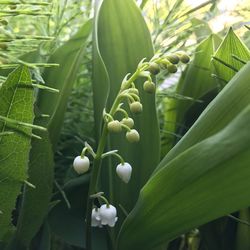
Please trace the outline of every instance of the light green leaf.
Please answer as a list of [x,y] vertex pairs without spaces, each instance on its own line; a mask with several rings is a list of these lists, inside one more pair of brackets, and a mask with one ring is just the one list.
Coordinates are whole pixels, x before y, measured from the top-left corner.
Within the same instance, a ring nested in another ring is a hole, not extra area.
[[[200,108],[203,107],[203,103],[197,103],[202,97],[212,91],[216,92],[213,97],[218,93],[217,82],[211,75],[212,73],[211,62],[211,58],[214,52],[214,48],[216,47],[213,34],[206,39],[199,44],[196,49],[194,59],[190,63],[187,68],[183,73],[177,86],[176,91],[177,94],[193,98],[193,101],[189,100],[185,100],[173,99],[167,100],[166,107],[167,111],[165,115],[165,125],[164,130],[170,132],[166,137],[164,145],[162,149],[163,150],[162,154],[165,155],[173,146],[177,139],[174,134],[183,134],[185,129],[188,124],[185,124],[187,119],[191,120],[190,114],[187,118],[187,112],[192,105],[198,105]],[[196,119],[197,117],[192,118]],[[197,114],[193,114],[194,116]]]
[[[15,206],[17,196],[20,194],[22,185],[27,178],[28,163],[28,159],[30,148],[30,143],[32,130],[30,127],[17,125],[4,122],[0,122],[0,132],[15,132],[12,134],[0,137],[0,210],[3,212],[0,215],[0,241],[8,231],[12,229],[11,217],[11,213]],[[3,84],[0,90],[0,115],[10,119],[25,123],[33,123],[33,89],[31,85],[31,79],[29,71],[26,66],[20,66],[9,75],[7,79]]]
[[61,66],[50,68],[46,68],[43,75],[44,81],[52,87],[52,88],[59,89],[60,93],[56,94],[43,91],[40,92],[38,99],[38,107],[42,113],[50,115],[49,124],[48,122],[49,135],[54,149],[58,140],[66,108],[68,97],[70,95],[72,87],[76,79],[77,74],[81,66],[85,51],[86,41],[90,34],[91,30],[92,24],[91,20],[82,26],[75,36],[74,36],[67,42],[56,50],[53,55],[50,56],[49,62],[57,63]]
[[219,132],[196,144],[180,154],[170,162],[165,163],[165,166],[154,175],[142,189],[138,203],[125,222],[122,228],[118,242],[119,250],[132,249],[139,249],[141,245],[145,250],[149,250],[171,240],[193,228],[219,217],[235,211],[250,204],[250,199],[248,193],[250,186],[249,180],[250,176],[250,171],[249,167],[250,161],[250,135],[248,126],[245,125],[250,123],[250,107],[249,105],[224,128]]
[[234,32],[232,28],[230,28],[226,36],[221,44],[215,53],[214,57],[219,59],[223,61],[225,63],[232,66],[235,70],[233,70],[230,68],[224,65],[220,62],[214,59],[212,60],[214,67],[214,71],[217,76],[222,79],[220,83],[223,87],[225,84],[225,80],[226,82],[228,81],[235,75],[237,71],[236,70],[239,70],[245,65],[237,60],[232,56],[236,56],[239,58],[244,61],[246,61],[250,60],[250,53],[249,49],[245,46],[239,38]]
[[[127,73],[133,73],[136,69],[139,62],[144,58],[150,59],[153,55],[153,50],[150,35],[139,9],[133,0],[124,1],[108,0],[104,0],[101,5],[97,13],[96,36],[98,48],[109,78],[110,89],[107,104],[109,110],[117,94],[123,79]],[[159,131],[156,113],[155,102],[155,96],[144,92],[142,86],[143,82],[139,81],[135,83],[139,90],[143,108],[142,114],[132,117],[135,121],[135,128],[139,131],[141,139],[139,143],[131,145],[127,142],[124,134],[115,135],[111,135],[109,139],[109,150],[118,149],[124,159],[132,165],[133,169],[133,173],[129,185],[122,183],[115,173],[115,167],[118,163],[116,159],[104,164],[103,171],[103,179],[102,183],[106,187],[105,192],[110,194],[111,202],[118,207],[120,203],[127,211],[130,211],[138,197],[139,190],[149,177],[159,160]],[[108,83],[99,76],[99,91],[103,89],[103,85]],[[107,168],[106,164],[109,164],[109,174],[107,174]],[[101,110],[105,107],[103,106],[98,109]],[[122,217],[118,220],[122,222]],[[94,102],[99,100],[94,99]],[[100,122],[100,119],[95,122]],[[106,182],[109,178],[109,183]]]
[[192,24],[195,28],[194,33],[198,42],[200,42],[211,34],[212,34],[212,31],[208,23],[202,20],[196,18],[192,18],[191,21]]

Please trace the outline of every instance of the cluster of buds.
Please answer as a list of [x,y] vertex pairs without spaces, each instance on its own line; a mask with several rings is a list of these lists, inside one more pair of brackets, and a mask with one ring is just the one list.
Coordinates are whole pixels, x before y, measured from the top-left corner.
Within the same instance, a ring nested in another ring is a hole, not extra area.
[[[171,73],[177,72],[177,67],[176,65],[180,62],[184,63],[188,63],[190,59],[188,55],[184,52],[175,52],[177,53],[166,55],[155,55],[149,62],[145,62],[144,59],[140,62],[135,73],[130,77],[126,75],[122,82],[120,90],[116,99],[109,113],[104,112],[104,119],[107,124],[107,128],[109,132],[114,133],[120,133],[124,128],[126,131],[126,139],[130,142],[137,142],[140,140],[140,136],[137,130],[133,128],[134,124],[134,120],[129,116],[126,110],[122,108],[124,99],[128,102],[130,111],[133,114],[140,114],[143,110],[143,106],[140,100],[139,94],[139,90],[135,87],[134,81],[138,78],[146,78],[146,80],[143,84],[144,91],[150,94],[154,93],[156,89],[156,86],[152,79],[152,75],[157,75],[161,69],[167,69]],[[124,118],[120,120],[114,118],[117,112],[124,114]]]
[[[125,129],[127,141],[133,143],[138,142],[140,138],[139,132],[134,128],[135,124],[133,119],[129,116],[127,111],[122,106],[126,103],[128,104],[130,112],[135,115],[139,114],[144,110],[139,95],[139,91],[136,87],[134,82],[139,78],[146,78],[143,84],[143,90],[150,94],[155,93],[156,86],[152,79],[152,76],[156,75],[163,69],[167,69],[169,73],[174,73],[178,70],[176,65],[180,62],[185,63],[189,63],[189,57],[183,52],[179,52],[169,55],[155,55],[149,62],[145,62],[144,59],[139,63],[136,71],[129,77],[130,74],[126,75],[122,82],[119,92],[108,114],[104,109],[103,119],[104,117],[104,124],[101,138],[102,142],[99,145],[96,153],[94,153],[93,149],[86,143],[84,148],[80,156],[78,156],[74,159],[73,166],[75,170],[78,174],[84,174],[89,170],[90,164],[89,158],[85,155],[86,151],[93,155],[94,160],[96,156],[103,158],[107,156],[115,156],[119,158],[120,162],[116,168],[116,174],[124,183],[128,183],[130,180],[132,172],[132,168],[130,164],[123,159],[117,152],[117,150],[110,151],[106,153],[103,153],[104,149],[104,142],[108,133],[120,133]],[[94,227],[102,227],[103,225],[107,225],[111,227],[114,227],[117,220],[117,212],[115,207],[109,204],[107,200],[99,193],[95,195],[90,195],[90,198],[102,198],[106,203],[99,208],[95,206],[92,210],[91,219],[91,225]],[[100,166],[100,161],[98,161],[98,166],[93,165],[93,170],[98,170]],[[123,114],[121,119],[121,116],[117,116],[117,113]],[[88,210],[90,215],[91,210]]]

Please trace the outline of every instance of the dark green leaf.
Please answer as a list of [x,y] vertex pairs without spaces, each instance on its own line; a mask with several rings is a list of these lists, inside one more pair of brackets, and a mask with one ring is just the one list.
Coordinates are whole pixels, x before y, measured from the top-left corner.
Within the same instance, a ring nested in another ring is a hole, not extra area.
[[35,235],[38,231],[43,223],[44,219],[48,213],[49,203],[51,198],[53,185],[54,166],[52,149],[49,140],[48,135],[44,133],[42,136],[42,140],[32,140],[32,148],[30,152],[29,169],[28,173],[29,177],[28,181],[34,185],[35,185],[35,189],[30,187],[26,185],[24,189],[24,193],[21,208],[20,214],[18,220],[17,229],[14,240],[19,248],[23,247],[25,249],[28,247],[30,242]]

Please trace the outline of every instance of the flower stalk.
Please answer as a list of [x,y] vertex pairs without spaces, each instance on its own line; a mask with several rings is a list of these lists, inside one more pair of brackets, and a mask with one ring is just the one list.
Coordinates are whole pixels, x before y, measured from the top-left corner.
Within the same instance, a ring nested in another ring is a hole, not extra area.
[[[144,90],[149,93],[154,93],[155,86],[151,78],[151,74],[154,75],[159,73],[161,67],[166,69],[166,66],[173,65],[165,56],[156,55],[148,62],[144,62],[145,58],[139,63],[135,72],[129,77],[128,73],[123,80],[119,91],[109,112],[107,113],[104,109],[103,120],[103,125],[100,139],[96,153],[92,154],[93,158],[94,158],[91,173],[88,195],[86,215],[86,233],[85,237],[86,241],[86,249],[91,250],[91,219],[96,219],[92,225],[99,225],[100,221],[98,215],[98,209],[93,208],[93,199],[98,192],[97,187],[103,157],[111,155],[118,157],[121,163],[117,166],[116,171],[118,175],[125,183],[129,182],[132,172],[132,168],[129,163],[125,162],[124,160],[115,150],[105,153],[104,152],[108,135],[111,132],[121,132],[124,127],[126,131],[126,139],[130,142],[138,142],[140,138],[139,134],[136,129],[131,129],[134,125],[133,119],[128,116],[127,112],[123,109],[121,107],[125,98],[130,106],[131,113],[140,113],[143,109],[139,96],[139,92],[134,83],[140,77],[146,78],[147,83]],[[100,208],[100,213],[102,212],[109,214],[112,220],[109,224],[108,220],[102,219],[102,225],[108,225],[112,227],[114,226],[117,219],[116,214],[116,208],[111,205],[109,211],[109,202],[106,200],[104,205]],[[113,118],[117,112],[123,113],[125,117],[120,121]],[[185,63],[188,61],[188,56],[185,56]]]

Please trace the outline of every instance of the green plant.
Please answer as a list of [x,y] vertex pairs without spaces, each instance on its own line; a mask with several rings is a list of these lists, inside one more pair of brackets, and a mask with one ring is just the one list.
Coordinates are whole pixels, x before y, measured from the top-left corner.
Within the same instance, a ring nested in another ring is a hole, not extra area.
[[[218,34],[212,34],[207,22],[216,12],[208,14],[207,10],[216,10],[216,1],[208,1],[195,8],[187,8],[185,1],[142,1],[139,9],[134,0],[119,1],[115,0],[87,1],[60,0],[31,2],[31,1],[0,1],[0,63],[0,129],[0,249],[6,250],[39,249],[85,249],[89,250],[162,249],[243,250],[249,248],[248,226],[250,201],[248,197],[249,177],[249,120],[249,50],[231,28],[222,40]],[[194,13],[203,13],[203,20],[194,19]],[[187,39],[194,39],[192,46],[186,46]],[[165,87],[166,80],[172,80],[171,87]]]

